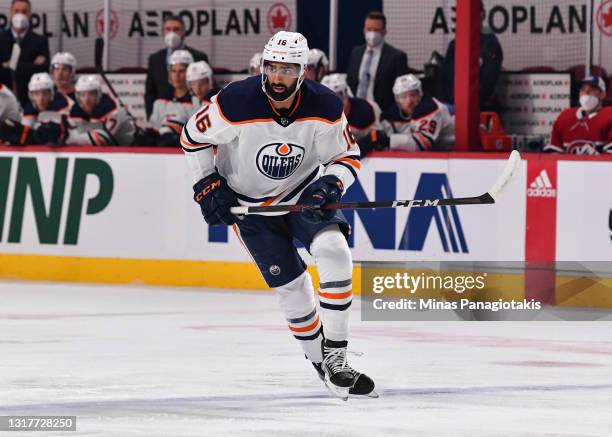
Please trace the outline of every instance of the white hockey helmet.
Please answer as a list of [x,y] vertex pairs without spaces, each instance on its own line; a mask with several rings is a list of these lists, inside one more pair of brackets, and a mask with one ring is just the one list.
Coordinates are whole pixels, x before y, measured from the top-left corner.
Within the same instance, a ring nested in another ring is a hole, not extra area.
[[324,76],[321,80],[321,84],[327,87],[333,91],[338,94],[350,95],[349,89],[346,81],[345,74],[339,73],[334,73]]
[[76,58],[71,53],[67,52],[58,52],[52,57],[50,65],[50,70],[52,73],[56,65],[67,65],[71,67],[72,75],[74,77],[76,71],[77,63]]
[[262,63],[262,54],[261,52],[258,52],[254,53],[249,62],[249,74],[253,75],[256,69],[261,67]]
[[265,86],[266,80],[266,75],[264,71],[266,62],[281,62],[285,63],[296,64],[300,66],[296,87],[287,98],[291,98],[300,87],[303,81],[303,76],[308,60],[308,56],[309,50],[306,38],[298,32],[280,31],[270,38],[263,50],[261,67],[262,75],[262,90],[271,98],[268,94]]
[[51,95],[51,99],[53,99],[54,93],[54,85],[53,81],[51,77],[48,73],[35,73],[31,78],[28,84],[28,94],[31,101],[33,98],[33,92],[46,90],[50,91]]
[[169,66],[181,64],[188,65],[193,63],[194,59],[192,55],[189,51],[185,50],[175,50],[171,55],[168,62]]
[[75,91],[77,95],[82,92],[91,91],[96,91],[98,95],[98,102],[102,95],[102,84],[100,78],[96,75],[81,75],[78,79],[75,85]]
[[327,72],[329,68],[329,61],[325,53],[321,50],[317,48],[313,48],[309,50],[308,61],[308,65],[317,68],[323,66]]
[[212,82],[213,72],[211,68],[207,62],[202,61],[190,63],[187,69],[186,77],[188,84],[192,82],[197,80],[208,79]]
[[419,95],[422,96],[423,94],[422,89],[421,82],[415,75],[411,74],[408,74],[397,77],[393,86],[392,91],[396,98],[400,95],[404,93],[409,91],[418,90]]
[[30,92],[44,90],[49,90],[53,91],[54,87],[53,81],[51,77],[48,73],[35,73],[31,78],[28,85],[28,91]]

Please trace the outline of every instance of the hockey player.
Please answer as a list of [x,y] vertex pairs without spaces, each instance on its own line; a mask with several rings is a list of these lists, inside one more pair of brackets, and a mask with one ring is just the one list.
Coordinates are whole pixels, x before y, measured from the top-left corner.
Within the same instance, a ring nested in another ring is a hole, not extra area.
[[3,121],[0,130],[0,137],[3,142],[16,145],[59,144],[63,139],[62,116],[66,115],[69,109],[69,103],[63,96],[54,93],[54,84],[48,73],[35,73],[30,80],[28,86],[30,100],[26,105],[21,121]]
[[306,79],[314,80],[320,82],[323,77],[328,73],[329,69],[329,61],[326,55],[322,50],[315,48],[309,50],[308,61],[308,65],[306,71]]
[[249,67],[248,71],[250,76],[259,76],[261,73],[261,69],[260,69],[262,57],[262,53],[261,52],[257,52],[255,53],[254,53],[249,62]]
[[80,145],[107,146],[127,146],[133,143],[136,128],[133,120],[129,118],[124,109],[119,106],[110,96],[102,92],[102,85],[100,79],[97,75],[83,75],[76,81],[75,92],[77,101],[71,108],[68,119],[68,136],[65,144]]
[[606,94],[606,85],[602,78],[594,76],[588,76],[581,81],[580,96],[580,108],[567,108],[560,114],[554,124],[549,142],[544,148],[544,152],[569,153],[583,155],[596,155],[602,153],[612,153],[612,107],[601,107]]
[[164,95],[155,100],[153,107],[153,111],[149,120],[150,126],[158,132],[157,146],[179,146],[179,138],[182,127],[197,108],[194,104],[189,88],[186,75],[188,66],[194,62],[194,58],[188,50],[175,50],[169,58],[169,80],[173,88],[168,94]]
[[26,139],[22,134],[24,129],[16,129],[16,125],[20,126],[21,113],[19,104],[15,96],[9,88],[0,83],[0,144],[24,144]]
[[4,85],[0,83],[0,121],[8,120],[19,121],[21,116],[20,106],[15,96],[9,88]]
[[344,114],[346,115],[351,131],[356,139],[359,140],[366,135],[368,135],[372,129],[380,129],[380,110],[376,104],[365,99],[357,98],[352,96],[344,75],[339,73],[336,73],[327,75],[321,80],[321,84],[325,85],[333,91],[340,97],[344,104]]
[[213,81],[213,72],[209,64],[203,61],[193,63],[188,66],[186,76],[189,89],[194,98],[194,111],[206,104],[210,104],[211,97],[219,92],[219,89]]
[[77,65],[76,59],[70,52],[58,52],[51,58],[50,72],[57,91],[73,102],[77,101],[74,92],[75,92],[75,76]]
[[30,101],[26,104],[22,118],[22,124],[33,127],[46,122],[51,122],[62,123],[62,115],[67,115],[69,113],[71,104],[67,98],[61,93],[55,92],[53,80],[48,73],[37,73],[32,76],[28,85],[29,97]]
[[434,98],[423,94],[420,80],[412,74],[408,74],[397,77],[393,87],[396,103],[381,115],[383,130],[373,130],[369,136],[362,139],[359,143],[366,153],[372,149],[381,150],[385,149],[405,151],[447,150],[451,148],[454,143],[454,119],[446,106]]
[[[268,40],[262,55],[262,75],[231,83],[190,119],[182,132],[181,141],[194,181],[194,200],[200,205],[205,221],[210,225],[224,224],[232,226],[251,255],[268,285],[275,290],[292,334],[298,339],[306,355],[333,394],[346,400],[348,393],[375,396],[373,380],[349,366],[346,355],[349,314],[352,298],[352,260],[346,238],[349,232],[348,223],[340,212],[319,208],[328,203],[337,202],[353,182],[360,167],[358,147],[350,133],[340,99],[327,88],[313,81],[304,81],[308,52],[307,40],[300,33],[281,31]],[[231,207],[237,205],[289,205],[297,203],[311,205],[306,212],[240,216],[231,214]],[[311,278],[293,243],[293,238],[300,240],[315,259],[319,275],[319,310],[316,306]],[[213,152],[213,146],[217,146],[217,156]]]

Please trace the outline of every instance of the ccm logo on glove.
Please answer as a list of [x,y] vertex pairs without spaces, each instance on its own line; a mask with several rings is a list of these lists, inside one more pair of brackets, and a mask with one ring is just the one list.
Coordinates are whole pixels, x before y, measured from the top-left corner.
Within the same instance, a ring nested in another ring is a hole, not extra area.
[[200,192],[195,194],[194,199],[198,203],[202,200],[204,196],[206,196],[212,191],[220,187],[221,185],[221,180],[218,180],[203,188]]

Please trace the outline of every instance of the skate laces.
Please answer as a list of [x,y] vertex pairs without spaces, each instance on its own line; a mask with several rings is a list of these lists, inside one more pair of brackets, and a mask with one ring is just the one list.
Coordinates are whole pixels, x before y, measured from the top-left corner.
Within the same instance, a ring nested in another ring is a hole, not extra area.
[[325,350],[326,354],[323,363],[325,366],[329,368],[330,372],[335,374],[339,372],[346,371],[353,373],[355,369],[353,369],[348,365],[346,355],[346,348],[327,348],[326,346]]

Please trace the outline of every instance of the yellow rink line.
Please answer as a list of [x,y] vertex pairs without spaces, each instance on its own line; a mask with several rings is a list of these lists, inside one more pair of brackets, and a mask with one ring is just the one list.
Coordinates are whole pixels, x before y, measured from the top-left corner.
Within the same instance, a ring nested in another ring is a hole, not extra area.
[[[237,262],[139,259],[59,256],[20,254],[0,254],[0,279],[118,284],[136,284],[256,290],[269,290],[254,264],[250,262]],[[600,278],[593,280],[589,278],[560,276],[556,280],[556,305],[567,307],[600,308],[612,308],[612,278]],[[486,300],[505,299],[522,299],[524,292],[523,273],[490,273],[491,286]],[[361,294],[361,266],[355,265],[353,272],[353,290],[355,294]],[[308,266],[316,288],[318,282],[318,276],[314,267]]]

